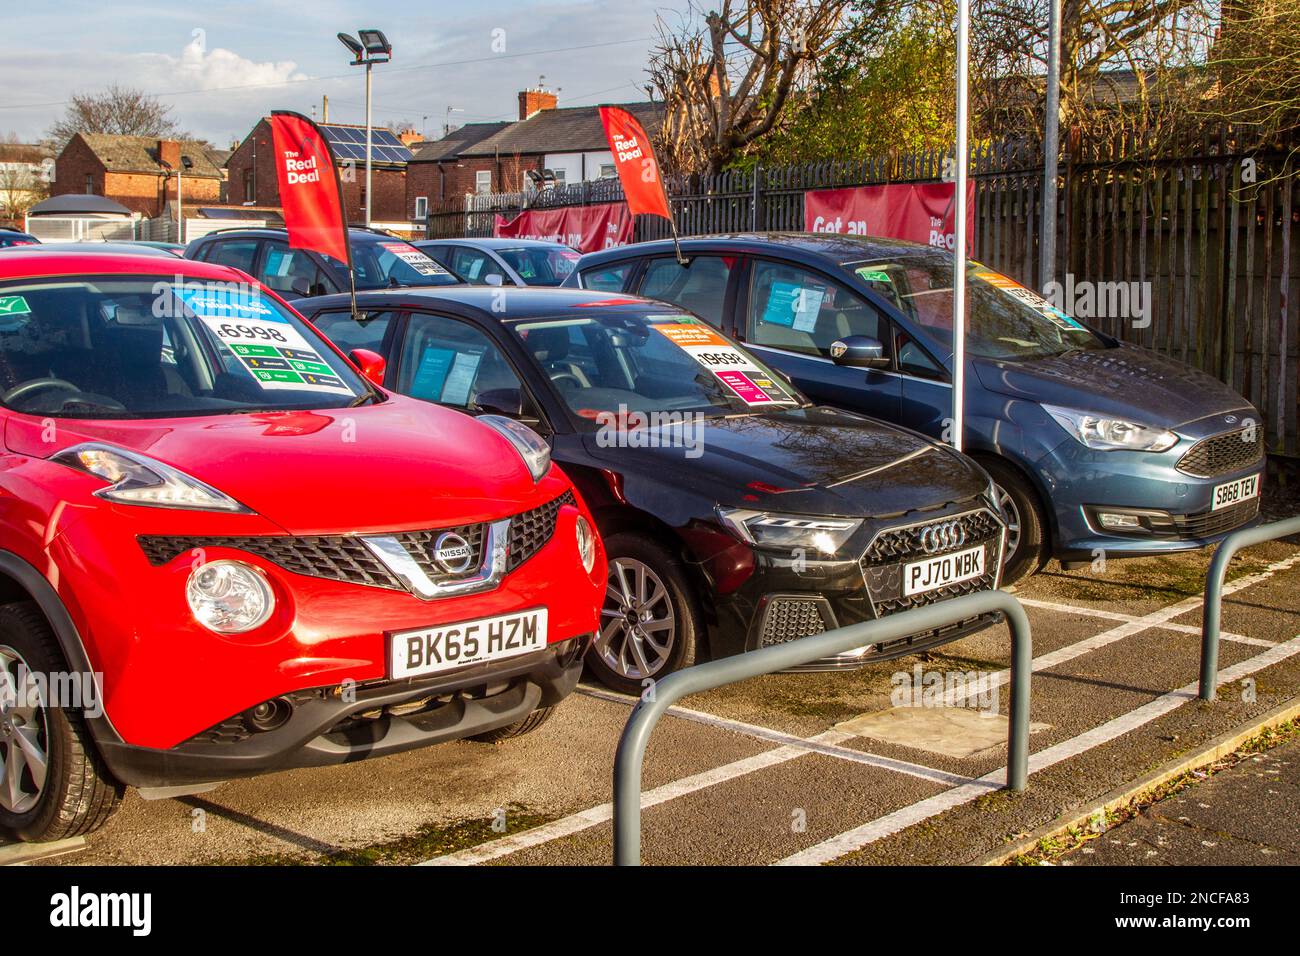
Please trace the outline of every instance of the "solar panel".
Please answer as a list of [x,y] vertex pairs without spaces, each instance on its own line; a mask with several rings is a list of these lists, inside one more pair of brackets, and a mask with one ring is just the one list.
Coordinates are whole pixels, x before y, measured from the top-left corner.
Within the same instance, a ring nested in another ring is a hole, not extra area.
[[[320,127],[338,159],[365,162],[365,130],[354,127],[328,125]],[[372,129],[372,161],[382,163],[403,164],[411,160],[413,153],[388,129]]]

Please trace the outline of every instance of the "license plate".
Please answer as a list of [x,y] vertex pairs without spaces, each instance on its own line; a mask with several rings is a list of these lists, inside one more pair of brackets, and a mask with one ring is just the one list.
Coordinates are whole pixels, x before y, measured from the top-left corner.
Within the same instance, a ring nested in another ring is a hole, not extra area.
[[906,564],[903,569],[903,594],[907,596],[923,593],[945,586],[969,580],[983,575],[985,570],[985,547],[979,546],[972,548]]
[[547,611],[545,607],[488,618],[483,618],[428,628],[390,633],[390,676],[395,679],[427,675],[472,664],[515,657],[545,648],[547,644]]
[[1260,476],[1257,474],[1215,486],[1212,495],[1212,512],[1259,496],[1260,487],[1259,480]]

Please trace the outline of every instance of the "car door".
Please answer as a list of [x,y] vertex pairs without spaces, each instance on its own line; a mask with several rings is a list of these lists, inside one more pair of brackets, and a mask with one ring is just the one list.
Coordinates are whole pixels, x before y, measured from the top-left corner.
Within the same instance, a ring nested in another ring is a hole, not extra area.
[[740,260],[735,254],[700,254],[689,257],[684,267],[673,255],[647,259],[636,289],[637,294],[678,306],[699,316],[716,329],[723,330],[735,296]]
[[542,412],[504,349],[480,327],[465,320],[431,312],[411,311],[401,324],[397,340],[390,349],[390,375],[386,376],[386,383],[397,392],[474,413],[485,411],[508,414],[548,432]]
[[900,414],[901,380],[893,371],[838,366],[829,358],[831,343],[848,335],[860,335],[880,339],[888,356],[891,352],[891,323],[880,309],[821,272],[798,264],[771,259],[753,258],[739,298],[739,337],[767,362],[787,374],[798,388],[818,403],[838,406],[896,422]]

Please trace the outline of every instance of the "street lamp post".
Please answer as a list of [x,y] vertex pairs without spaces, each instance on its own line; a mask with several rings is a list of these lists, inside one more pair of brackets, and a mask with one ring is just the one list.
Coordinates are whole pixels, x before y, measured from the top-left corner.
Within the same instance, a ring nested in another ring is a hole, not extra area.
[[374,29],[362,29],[357,31],[360,40],[340,31],[338,38],[354,57],[352,65],[365,65],[366,107],[365,122],[366,134],[365,179],[365,226],[370,227],[372,219],[372,68],[375,63],[385,63],[391,61],[392,47],[382,31]]
[[184,243],[184,224],[182,178],[182,170],[193,169],[193,162],[190,156],[183,154],[180,158],[181,167],[176,170],[177,178],[177,223],[178,227],[177,238],[178,243]]

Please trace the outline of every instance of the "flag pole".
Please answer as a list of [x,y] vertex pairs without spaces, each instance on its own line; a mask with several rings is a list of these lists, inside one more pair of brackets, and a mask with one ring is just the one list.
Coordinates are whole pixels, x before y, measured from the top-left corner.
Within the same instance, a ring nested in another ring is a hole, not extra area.
[[959,451],[963,450],[964,424],[965,334],[965,281],[967,241],[966,231],[967,213],[967,77],[969,22],[969,0],[958,0],[956,50],[956,133],[955,156],[954,239],[952,313],[953,343],[952,399],[952,446]]

